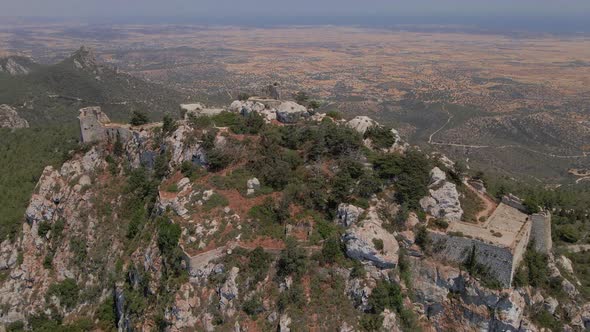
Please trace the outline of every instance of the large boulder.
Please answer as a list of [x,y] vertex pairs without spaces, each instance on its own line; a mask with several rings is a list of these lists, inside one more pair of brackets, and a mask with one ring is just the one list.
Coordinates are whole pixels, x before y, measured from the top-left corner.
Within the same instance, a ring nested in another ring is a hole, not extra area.
[[354,118],[347,122],[347,126],[348,126],[353,129],[362,134],[363,134],[370,128],[374,126],[378,126],[379,124],[374,120],[369,117],[365,116],[358,116]]
[[338,207],[337,211],[336,220],[337,223],[345,227],[349,227],[358,221],[359,217],[363,214],[365,210],[359,207],[357,207],[351,204],[341,203]]
[[379,216],[376,207],[371,207],[366,218],[358,225],[354,225],[343,235],[342,240],[345,245],[346,253],[350,258],[366,262],[380,268],[384,269],[393,268],[397,264],[399,247],[394,235],[390,233],[382,227],[382,221]]
[[430,195],[420,200],[420,204],[424,211],[436,218],[443,218],[449,221],[460,221],[463,215],[463,211],[460,204],[458,191],[455,184],[451,183],[446,180],[446,174],[436,167],[431,172],[431,179],[429,187],[429,191]]
[[277,120],[283,123],[295,123],[308,114],[307,108],[303,106],[291,101],[287,101],[282,103],[278,106],[277,113]]
[[255,193],[256,191],[260,189],[260,180],[259,182],[258,178],[252,178],[247,181],[247,195],[251,195]]

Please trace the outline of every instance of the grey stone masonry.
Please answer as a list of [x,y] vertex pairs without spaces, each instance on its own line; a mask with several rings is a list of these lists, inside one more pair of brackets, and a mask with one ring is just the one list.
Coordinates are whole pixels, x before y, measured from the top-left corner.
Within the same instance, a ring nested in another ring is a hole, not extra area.
[[533,241],[534,249],[540,253],[549,254],[552,248],[551,225],[551,214],[547,211],[543,211],[543,212],[531,215],[532,224],[531,235],[531,241]]
[[109,140],[114,141],[118,137],[125,142],[131,138],[131,132],[128,125],[116,124],[111,122],[107,115],[97,106],[92,107],[88,107],[80,109],[78,118],[79,120],[81,135],[81,141],[84,143],[91,143]]

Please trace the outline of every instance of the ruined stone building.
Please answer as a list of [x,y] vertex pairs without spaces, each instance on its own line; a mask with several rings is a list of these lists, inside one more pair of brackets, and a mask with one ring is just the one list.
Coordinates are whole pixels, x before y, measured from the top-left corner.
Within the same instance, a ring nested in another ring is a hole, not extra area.
[[109,140],[109,139],[113,141],[118,137],[123,141],[130,140],[132,133],[130,129],[130,125],[112,123],[107,115],[97,106],[80,109],[78,118],[79,120],[81,135],[81,143],[91,143]]
[[451,222],[446,232],[438,231],[431,231],[430,234],[433,241],[433,252],[442,259],[458,263],[464,263],[474,252],[476,261],[487,269],[488,273],[504,286],[509,287],[527,248],[532,241],[534,249],[547,254],[551,249],[551,215],[547,212],[531,215],[526,214],[523,206],[513,197],[506,197],[484,223]]

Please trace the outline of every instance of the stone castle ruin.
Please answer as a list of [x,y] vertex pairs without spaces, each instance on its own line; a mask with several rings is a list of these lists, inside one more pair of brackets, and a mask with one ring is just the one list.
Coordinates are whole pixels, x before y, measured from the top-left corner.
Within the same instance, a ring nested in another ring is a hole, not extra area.
[[117,139],[118,136],[123,142],[128,141],[131,137],[132,133],[130,125],[112,123],[107,115],[97,106],[80,109],[78,118],[79,120],[81,135],[81,142],[86,143],[92,143],[109,140],[113,141]]
[[549,212],[528,215],[521,201],[514,196],[508,195],[502,200],[485,222],[473,223],[458,221],[451,222],[446,231],[429,231],[433,242],[433,252],[442,259],[458,263],[464,263],[474,253],[476,262],[486,268],[489,275],[495,278],[502,286],[507,287],[511,285],[515,272],[523,258],[525,252],[530,243],[534,250],[548,254],[552,249],[551,234],[551,216]]

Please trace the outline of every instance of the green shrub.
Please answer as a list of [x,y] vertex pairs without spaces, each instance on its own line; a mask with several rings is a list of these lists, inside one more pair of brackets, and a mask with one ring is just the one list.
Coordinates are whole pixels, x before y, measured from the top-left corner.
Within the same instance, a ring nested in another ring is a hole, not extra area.
[[161,252],[165,254],[169,254],[176,249],[180,238],[181,233],[181,229],[179,225],[171,222],[162,218],[158,223],[159,227],[158,234],[158,241],[157,239],[158,246]]
[[570,243],[575,243],[579,241],[580,233],[580,232],[579,228],[578,228],[573,225],[565,225],[560,227],[556,227],[556,232],[559,239],[565,242]]
[[395,310],[399,312],[402,308],[403,302],[403,297],[399,285],[386,281],[380,280],[372,291],[369,297],[368,303],[371,308],[371,312],[375,314],[380,314],[385,309]]
[[262,302],[259,297],[255,296],[244,302],[242,306],[243,311],[250,316],[254,316],[254,317],[258,314],[263,313],[264,309]]
[[249,259],[248,268],[250,272],[253,275],[255,283],[256,282],[262,281],[265,277],[267,273],[270,266],[271,260],[271,256],[268,252],[267,254],[262,247],[257,247],[248,255]]
[[250,94],[244,92],[240,92],[237,97],[239,101],[244,101],[248,100],[251,96]]
[[374,147],[381,149],[385,149],[389,148],[394,144],[396,140],[396,136],[391,130],[391,128],[378,126],[373,126],[369,128],[364,134],[364,138],[370,139]]
[[[326,113],[327,116],[335,120],[341,120],[343,117],[341,113],[335,110],[331,110]],[[314,108],[318,108],[316,107],[311,107]]]
[[149,119],[147,115],[144,113],[140,111],[133,111],[129,123],[134,126],[138,126],[143,125],[149,123]]
[[425,226],[418,226],[416,230],[416,234],[415,243],[423,250],[427,252],[430,248],[432,241]]
[[520,286],[525,286],[530,285],[534,287],[547,287],[549,281],[548,277],[549,273],[548,268],[548,260],[547,256],[534,250],[531,243],[527,249],[515,276],[514,281],[515,285]]
[[179,189],[177,183],[171,183],[173,184],[169,184],[166,188],[167,193],[168,192],[172,192],[175,193],[179,191]]
[[59,283],[55,283],[50,286],[47,292],[48,296],[56,296],[59,300],[61,305],[67,309],[71,309],[78,303],[79,295],[80,290],[75,280],[69,278]]
[[9,332],[16,332],[25,331],[25,325],[23,321],[18,321],[10,323],[6,328],[6,331]]
[[191,113],[188,117],[188,120],[192,126],[198,129],[204,129],[212,126],[213,122],[211,118],[212,117],[201,115],[202,116],[197,116]]
[[562,324],[550,313],[546,309],[542,309],[535,312],[532,316],[532,320],[540,327],[548,329],[555,332],[563,330]]
[[96,315],[99,321],[98,325],[102,330],[107,331],[111,331],[116,328],[116,311],[113,297],[111,296],[101,303],[97,310],[97,314]]
[[295,240],[289,237],[286,242],[286,248],[282,251],[279,259],[277,263],[277,275],[282,276],[295,275],[299,277],[304,273],[307,265],[307,256],[303,249],[300,248]]
[[208,169],[212,172],[216,172],[224,169],[230,165],[234,160],[234,155],[229,151],[222,148],[214,148],[209,150],[207,154],[207,161]]
[[343,259],[344,255],[343,256],[342,248],[339,237],[336,235],[332,235],[325,240],[323,244],[322,251],[322,258],[323,262],[333,264],[331,263],[336,263]]
[[383,318],[384,317],[379,314],[365,314],[361,316],[359,323],[359,324],[364,331],[372,332],[379,331],[382,329],[383,322]]
[[382,239],[373,238],[372,241],[375,248],[377,250],[380,252],[383,252],[384,248],[384,243]]
[[75,237],[70,240],[70,250],[73,254],[74,255],[73,259],[74,263],[78,266],[80,266],[86,261],[87,255],[86,245],[86,241],[81,238]]
[[163,119],[163,123],[162,132],[167,135],[175,131],[177,128],[178,127],[176,121],[169,116],[170,115],[166,115]]
[[226,197],[220,194],[215,192],[209,198],[205,203],[204,201],[203,208],[207,211],[209,211],[215,208],[219,207],[223,207],[229,205],[229,202]]
[[289,306],[293,306],[300,309],[305,305],[306,300],[305,300],[303,287],[298,282],[294,282],[292,286],[288,289],[280,294],[277,302],[277,306],[280,312],[284,312]]
[[52,228],[52,224],[46,221],[43,221],[38,224],[38,236],[44,238],[47,234]]
[[449,227],[449,223],[445,220],[441,218],[436,218],[432,222],[435,227],[436,228],[440,229],[445,230]]

